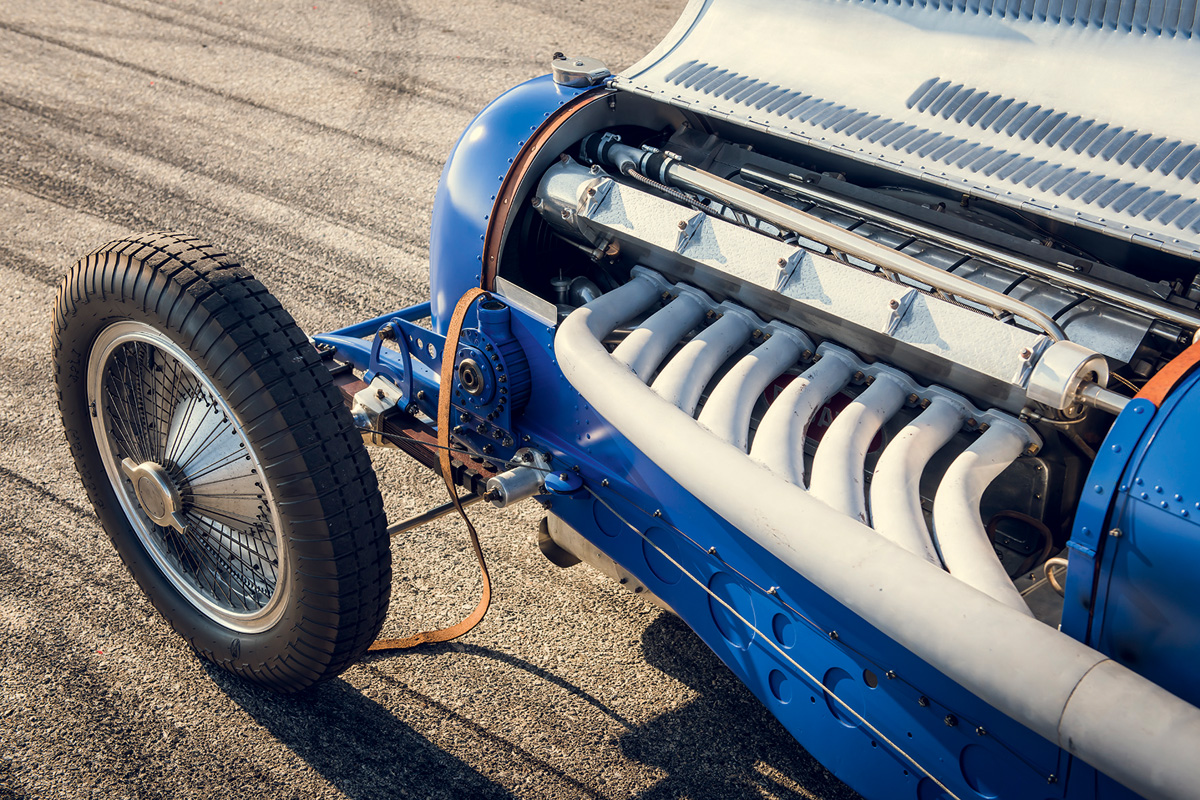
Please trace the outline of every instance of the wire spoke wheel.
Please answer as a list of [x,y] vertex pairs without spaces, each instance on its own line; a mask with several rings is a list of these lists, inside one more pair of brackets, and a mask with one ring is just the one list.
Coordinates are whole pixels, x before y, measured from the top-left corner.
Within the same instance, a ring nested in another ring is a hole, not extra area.
[[95,341],[88,367],[88,393],[98,410],[91,423],[110,482],[125,489],[117,495],[137,534],[166,577],[202,611],[235,630],[250,632],[270,627],[282,612],[280,580],[287,580],[286,556],[269,492],[262,480],[262,467],[228,407],[215,388],[178,346],[146,324],[127,321],[108,326]]
[[60,410],[73,458],[100,521],[123,561],[159,611],[201,656],[234,673],[284,692],[298,691],[341,672],[360,657],[377,635],[387,611],[391,571],[382,500],[361,438],[316,351],[276,299],[244,269],[221,250],[182,234],[160,233],[111,242],[78,262],[61,284],[55,310],[55,362]]

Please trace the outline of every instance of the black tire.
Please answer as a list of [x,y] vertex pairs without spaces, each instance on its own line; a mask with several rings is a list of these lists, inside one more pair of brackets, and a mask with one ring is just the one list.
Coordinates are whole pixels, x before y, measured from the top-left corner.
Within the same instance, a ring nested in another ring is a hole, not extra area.
[[233,673],[282,692],[300,691],[354,664],[378,634],[387,611],[392,566],[381,496],[363,442],[311,343],[280,304],[249,272],[218,248],[178,233],[154,233],[109,243],[79,261],[59,286],[54,315],[54,355],[59,406],[72,456],[97,515],[125,564],[158,610],[201,656]]

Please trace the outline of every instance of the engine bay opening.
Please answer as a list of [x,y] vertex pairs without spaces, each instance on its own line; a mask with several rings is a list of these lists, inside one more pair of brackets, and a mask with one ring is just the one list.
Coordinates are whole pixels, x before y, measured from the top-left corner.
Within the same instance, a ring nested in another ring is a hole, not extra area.
[[646,100],[613,96],[606,110],[592,110],[550,142],[523,183],[502,249],[498,277],[542,299],[559,322],[583,306],[620,295],[625,311],[602,339],[608,351],[658,394],[769,469],[992,595],[1056,626],[1060,613],[1062,555],[1088,470],[1116,414],[1152,375],[1190,344],[1200,322],[1200,285],[1194,264],[1170,255],[1090,236],[1087,232],[932,185],[897,185],[895,177],[775,140],[762,147],[756,134],[655,104],[658,128],[628,125]]

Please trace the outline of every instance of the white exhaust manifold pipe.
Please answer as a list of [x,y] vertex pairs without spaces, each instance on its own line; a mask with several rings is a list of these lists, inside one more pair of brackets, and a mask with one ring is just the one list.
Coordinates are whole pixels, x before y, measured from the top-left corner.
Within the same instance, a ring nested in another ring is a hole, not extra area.
[[875,381],[838,415],[825,433],[814,459],[810,490],[811,494],[837,510],[864,523],[868,523],[864,482],[864,469],[867,452],[872,440],[886,421],[901,408],[911,388],[907,379],[890,369],[877,375]]
[[967,417],[968,408],[958,401],[940,395],[932,398],[928,408],[894,436],[878,460],[872,478],[870,497],[873,529],[908,551],[940,566],[942,562],[933,544],[924,516],[919,489],[921,476],[931,457],[955,435]]
[[[971,586],[824,503],[746,455],[742,449],[702,429],[691,416],[647,387],[626,365],[614,359],[600,343],[619,323],[647,309],[663,289],[653,273],[637,270],[633,281],[575,311],[561,324],[555,342],[556,358],[570,383],[601,415],[677,482],[781,561],[888,636],[991,705],[1148,798],[1190,800],[1200,782],[1200,710],[1108,658]],[[996,642],[1020,642],[1021,647],[997,647]]]
[[823,358],[788,384],[767,410],[759,426],[751,450],[751,458],[774,472],[788,482],[804,488],[804,450],[808,429],[816,412],[848,383],[855,369],[855,363],[838,349],[823,351]]

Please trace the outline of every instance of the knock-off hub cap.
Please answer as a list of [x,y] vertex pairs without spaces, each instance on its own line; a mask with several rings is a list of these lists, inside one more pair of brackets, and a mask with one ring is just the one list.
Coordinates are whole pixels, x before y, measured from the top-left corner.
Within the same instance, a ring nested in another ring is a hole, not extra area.
[[134,492],[143,511],[155,524],[174,528],[182,533],[186,526],[182,513],[182,502],[178,490],[161,465],[151,460],[138,464],[128,457],[121,461],[121,469],[133,484]]

